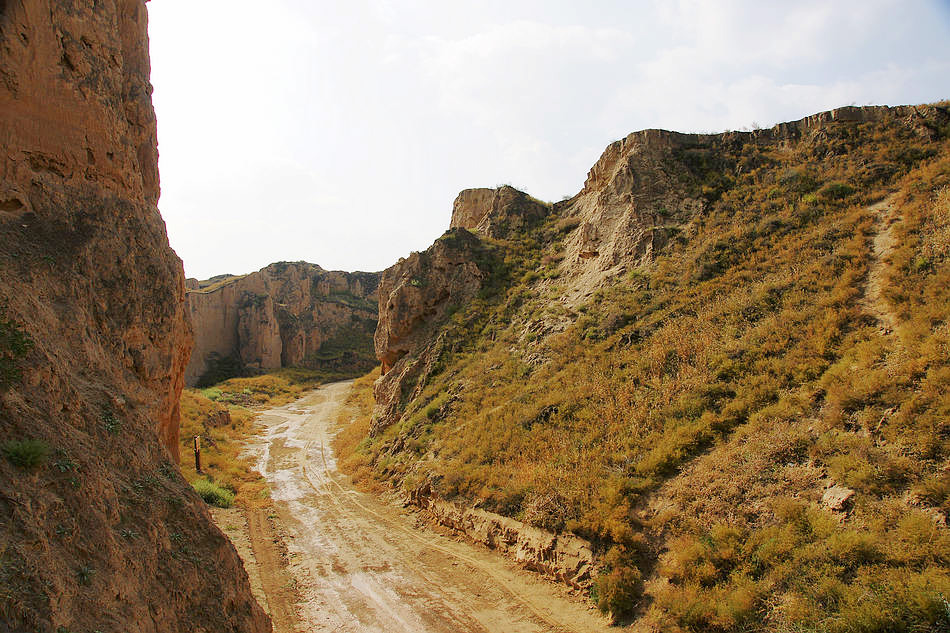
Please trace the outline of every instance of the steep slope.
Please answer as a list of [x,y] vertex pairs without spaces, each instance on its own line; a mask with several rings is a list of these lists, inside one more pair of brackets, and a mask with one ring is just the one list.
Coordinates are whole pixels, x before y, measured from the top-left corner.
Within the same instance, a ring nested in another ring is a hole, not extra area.
[[[592,593],[602,608],[663,631],[940,630],[950,625],[944,605],[950,596],[950,543],[945,520],[950,509],[949,256],[950,115],[945,103],[931,106],[844,108],[756,132],[697,136],[648,129],[608,146],[576,197],[527,214],[511,201],[531,199],[502,191],[462,192],[453,214],[453,229],[429,249],[383,272],[376,349],[386,372],[376,384],[377,407],[368,439],[346,463],[402,488],[424,507],[438,498],[469,504],[556,532],[570,532],[593,542],[601,568]],[[469,270],[457,283],[429,261],[446,261],[452,270]],[[896,327],[880,321],[882,311],[895,317]]]
[[178,401],[192,339],[184,308],[184,281],[180,260],[171,252],[156,204],[159,195],[155,120],[151,104],[146,10],[143,0],[73,1],[17,0],[0,3],[0,242],[0,566],[0,629],[15,631],[268,631],[270,624],[251,596],[244,570],[232,546],[212,524],[206,508],[178,473]]
[[279,262],[245,276],[220,276],[206,282],[188,280],[186,303],[195,333],[195,348],[186,371],[186,384],[195,385],[206,373],[209,383],[230,377],[226,371],[257,371],[288,367],[301,367],[345,370],[358,374],[369,370],[374,364],[372,338],[377,319],[377,289],[380,274],[374,273],[328,271],[307,262]]

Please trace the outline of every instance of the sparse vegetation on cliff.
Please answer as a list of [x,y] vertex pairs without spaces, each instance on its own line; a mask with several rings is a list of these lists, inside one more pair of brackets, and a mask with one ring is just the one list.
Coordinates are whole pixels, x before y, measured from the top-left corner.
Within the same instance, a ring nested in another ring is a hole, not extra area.
[[11,440],[4,443],[0,449],[5,457],[13,464],[18,467],[26,469],[34,468],[44,463],[50,452],[50,448],[48,444],[41,440]]
[[7,318],[5,309],[0,305],[0,389],[20,379],[22,374],[19,364],[33,346],[33,341],[23,330],[20,324]]
[[[950,268],[943,246],[950,164],[946,103],[917,116],[901,114],[823,125],[778,141],[760,133],[701,138],[682,150],[643,155],[677,177],[672,195],[706,202],[697,210],[667,206],[650,220],[667,236],[650,258],[631,259],[623,272],[605,276],[576,302],[563,297],[584,280],[570,268],[602,254],[581,250],[576,263],[562,259],[566,242],[585,229],[570,201],[558,204],[544,222],[491,244],[504,262],[504,292],[484,293],[458,309],[399,363],[412,363],[438,349],[438,360],[401,388],[408,397],[395,422],[361,441],[346,440],[344,466],[411,491],[425,484],[442,497],[465,499],[489,510],[589,538],[598,546],[604,566],[595,598],[616,616],[631,614],[668,631],[938,631],[950,626],[950,538],[947,531],[950,449]],[[847,491],[847,500],[835,505],[824,496],[833,485]]]

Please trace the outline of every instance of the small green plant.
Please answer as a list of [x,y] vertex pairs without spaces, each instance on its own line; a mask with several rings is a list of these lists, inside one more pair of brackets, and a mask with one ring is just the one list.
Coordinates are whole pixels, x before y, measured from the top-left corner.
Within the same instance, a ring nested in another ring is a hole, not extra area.
[[5,443],[1,449],[5,457],[13,464],[21,468],[28,469],[38,466],[45,461],[50,452],[50,446],[41,440],[13,440]]
[[76,576],[80,583],[87,586],[91,584],[92,580],[96,573],[96,570],[92,567],[86,564],[84,564],[77,569]]
[[5,310],[0,305],[0,389],[20,380],[22,374],[18,364],[32,348],[34,344],[32,339],[21,329],[19,324],[5,317]]
[[212,387],[212,388],[201,389],[201,395],[206,398],[212,401],[217,401],[221,398],[222,394],[222,390],[218,388]]
[[121,421],[116,417],[114,413],[107,411],[101,415],[100,419],[103,427],[109,434],[116,435],[121,431],[122,425]]
[[159,469],[160,472],[166,479],[171,480],[175,480],[176,469],[167,461],[160,464]]
[[223,508],[231,507],[234,501],[235,496],[233,492],[216,484],[212,481],[204,480],[199,480],[193,483],[194,489],[207,504]]
[[53,464],[56,469],[61,473],[69,472],[76,469],[76,464],[69,459],[70,458],[63,453]]

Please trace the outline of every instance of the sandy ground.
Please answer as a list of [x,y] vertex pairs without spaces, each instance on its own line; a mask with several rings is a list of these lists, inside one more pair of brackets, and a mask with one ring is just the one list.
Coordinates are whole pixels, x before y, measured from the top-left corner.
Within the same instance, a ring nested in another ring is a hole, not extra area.
[[220,524],[231,535],[246,563],[254,590],[273,619],[276,633],[334,631],[466,633],[475,631],[517,633],[564,631],[584,632],[609,631],[606,620],[581,599],[564,588],[525,571],[491,551],[412,526],[412,518],[401,509],[356,491],[337,469],[330,446],[336,418],[352,383],[346,382],[327,385],[290,405],[266,411],[260,418],[266,431],[248,448],[271,487],[272,507],[246,509],[246,514],[219,515]]

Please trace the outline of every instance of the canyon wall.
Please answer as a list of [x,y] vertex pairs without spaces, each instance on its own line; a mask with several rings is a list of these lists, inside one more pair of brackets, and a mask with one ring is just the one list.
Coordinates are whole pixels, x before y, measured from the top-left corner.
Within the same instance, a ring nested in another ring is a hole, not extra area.
[[159,193],[155,115],[152,109],[146,9],[144,0],[9,0],[0,4],[0,259],[0,517],[0,629],[16,631],[268,631],[270,623],[250,594],[245,572],[230,542],[214,527],[205,506],[178,472],[178,401],[193,339],[186,313],[182,264],[170,247],[157,205]]
[[245,276],[222,276],[203,282],[189,279],[186,300],[187,310],[195,331],[195,348],[185,374],[186,384],[195,385],[206,373],[213,380],[215,365],[223,360],[244,371],[255,372],[287,367],[302,367],[365,372],[374,366],[372,338],[377,318],[376,293],[380,278],[377,273],[326,271],[318,266],[304,262],[279,262]]

